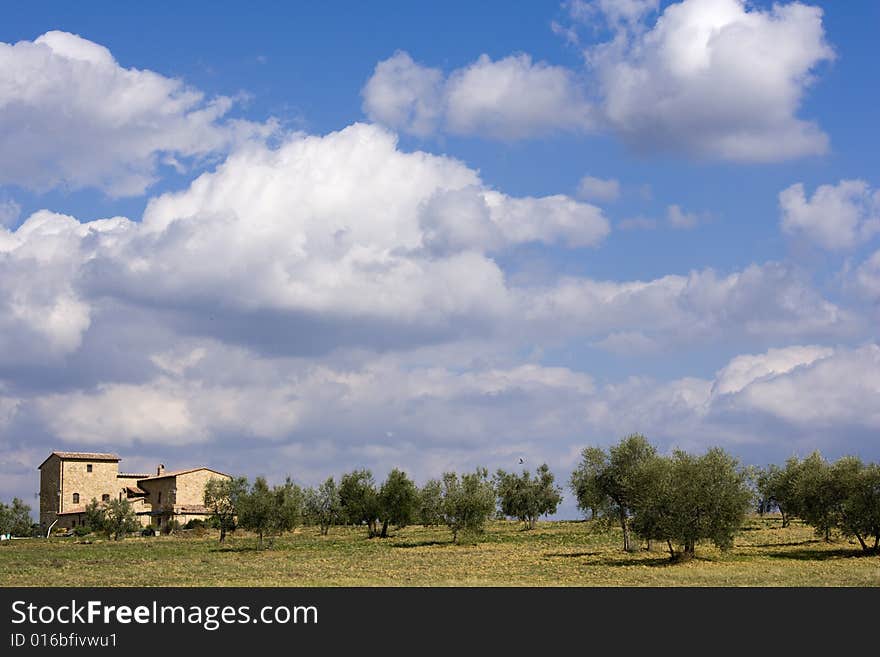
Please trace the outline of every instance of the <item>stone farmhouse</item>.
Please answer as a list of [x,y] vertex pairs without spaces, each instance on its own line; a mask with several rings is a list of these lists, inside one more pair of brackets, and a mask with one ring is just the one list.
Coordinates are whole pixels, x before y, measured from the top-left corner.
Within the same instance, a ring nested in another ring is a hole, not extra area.
[[200,467],[167,472],[161,463],[154,474],[119,473],[120,456],[107,453],[69,452],[53,451],[39,467],[40,473],[40,525],[44,532],[55,522],[55,527],[70,528],[85,525],[85,508],[93,498],[106,505],[112,498],[127,499],[132,506],[142,526],[161,529],[174,519],[182,524],[192,519],[206,519],[210,514],[204,506],[204,491],[206,483],[213,478],[229,479],[230,475],[205,467]]

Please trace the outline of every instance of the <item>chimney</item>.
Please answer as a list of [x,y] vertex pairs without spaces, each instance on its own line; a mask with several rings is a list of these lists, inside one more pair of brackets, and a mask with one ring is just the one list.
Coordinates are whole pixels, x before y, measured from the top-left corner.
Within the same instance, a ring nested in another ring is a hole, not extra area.
[[155,476],[160,476],[164,474],[165,470],[165,468],[164,464],[159,464],[157,468],[157,475]]

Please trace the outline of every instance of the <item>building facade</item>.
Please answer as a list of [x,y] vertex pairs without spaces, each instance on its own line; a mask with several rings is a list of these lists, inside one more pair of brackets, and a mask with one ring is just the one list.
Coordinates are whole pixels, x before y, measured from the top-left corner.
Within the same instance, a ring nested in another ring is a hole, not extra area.
[[70,452],[55,451],[39,466],[40,474],[40,527],[46,532],[50,527],[69,528],[85,525],[85,509],[92,500],[104,505],[112,499],[128,499],[142,526],[167,527],[173,520],[183,524],[192,519],[205,519],[211,514],[204,506],[204,485],[212,478],[231,478],[227,474],[204,467],[193,468],[166,473],[164,465],[159,465],[155,475],[119,472],[120,456],[108,453]]

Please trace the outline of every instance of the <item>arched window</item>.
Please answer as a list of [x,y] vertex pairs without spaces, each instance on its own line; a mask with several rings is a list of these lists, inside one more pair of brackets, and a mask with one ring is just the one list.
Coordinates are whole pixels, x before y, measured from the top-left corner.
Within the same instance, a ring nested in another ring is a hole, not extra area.
[[80,498],[80,497],[79,493],[73,493],[72,498],[72,502],[75,504],[79,504]]
[[110,500],[110,495],[108,494],[102,494],[102,502],[109,502]]

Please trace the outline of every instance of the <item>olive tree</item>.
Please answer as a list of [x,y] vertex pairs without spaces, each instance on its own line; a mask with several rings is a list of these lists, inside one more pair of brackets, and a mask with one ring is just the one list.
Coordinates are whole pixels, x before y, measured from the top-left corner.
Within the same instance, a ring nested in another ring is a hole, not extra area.
[[380,536],[383,538],[387,537],[388,525],[392,524],[398,528],[402,528],[411,523],[416,515],[418,502],[418,490],[414,484],[403,471],[395,468],[389,473],[388,477],[381,487],[378,494],[378,518],[382,525]]
[[339,492],[333,477],[329,477],[318,488],[310,488],[305,491],[304,498],[305,515],[309,522],[319,526],[321,535],[327,535],[331,526],[339,521],[341,510]]
[[378,495],[372,473],[364,468],[342,475],[339,488],[340,505],[344,519],[348,524],[357,525],[366,524],[368,532],[368,537],[373,538],[379,534],[377,526],[380,512]]
[[756,473],[756,486],[765,511],[776,507],[781,515],[783,528],[788,526],[796,504],[794,483],[798,464],[797,459],[789,459],[784,469],[772,464]]
[[85,506],[84,519],[85,525],[90,531],[103,534],[106,520],[106,510],[104,506],[103,507],[95,497]]
[[830,543],[832,530],[839,525],[841,508],[846,495],[846,486],[844,481],[819,452],[814,452],[793,467],[794,487],[794,498],[797,516],[813,527],[817,535],[821,536]]
[[461,536],[475,537],[483,532],[486,522],[493,514],[496,504],[495,491],[486,468],[479,468],[474,472],[460,476],[453,472],[444,473],[442,480],[442,515],[445,523],[453,533],[453,543],[458,543]]
[[128,500],[124,498],[122,499],[114,499],[108,502],[104,510],[104,515],[102,531],[115,540],[122,538],[127,534],[138,530],[140,526],[136,514]]
[[276,535],[292,529],[302,520],[302,491],[288,478],[283,485],[270,488],[264,477],[257,477],[249,491],[239,499],[238,510],[239,525],[245,529],[255,532],[259,537],[259,549],[263,548],[265,535]]
[[426,527],[439,525],[444,523],[443,512],[443,483],[437,479],[431,479],[419,490],[417,503],[418,509],[418,519],[419,523]]
[[10,506],[0,502],[0,534],[9,534],[15,536],[26,536],[30,534],[32,525],[31,510],[20,498],[14,497]]
[[710,540],[721,549],[732,548],[734,536],[741,526],[752,501],[752,493],[748,484],[746,471],[738,466],[738,462],[718,447],[699,457],[677,450],[670,459],[654,455],[644,460],[634,475],[636,481],[632,523],[634,531],[645,538],[666,541],[672,559],[689,559],[694,556],[696,543],[703,540]]
[[274,487],[272,491],[275,499],[274,514],[271,529],[276,533],[282,533],[291,531],[301,524],[303,519],[303,490],[288,477],[283,484]]
[[582,454],[582,462],[573,473],[570,481],[581,509],[590,509],[592,513],[600,512],[617,518],[623,534],[623,547],[626,552],[634,549],[630,533],[629,519],[633,511],[633,505],[638,492],[638,475],[642,466],[656,455],[656,451],[642,434],[631,434],[610,448],[607,455],[599,448],[587,448]]
[[835,487],[842,492],[842,498],[835,514],[838,528],[844,536],[856,538],[864,552],[876,552],[880,547],[880,466],[873,464],[865,465],[856,457],[845,457],[836,462],[832,468],[832,477],[836,483]]
[[516,518],[525,523],[528,529],[534,529],[538,517],[554,513],[562,499],[561,491],[554,483],[554,477],[547,464],[543,464],[538,468],[534,480],[528,471],[524,470],[520,476],[499,469],[495,476],[495,487],[501,510],[504,515]]
[[211,519],[219,528],[220,532],[219,541],[224,542],[228,532],[234,532],[236,527],[236,520],[241,499],[248,493],[248,482],[244,476],[230,479],[212,478],[206,484],[204,494],[204,504],[211,514]]
[[580,462],[577,468],[571,475],[569,482],[569,487],[576,499],[578,508],[588,517],[593,520],[608,516],[611,506],[609,497],[600,484],[599,476],[608,465],[608,455],[604,450],[598,447],[587,447],[582,450]]

